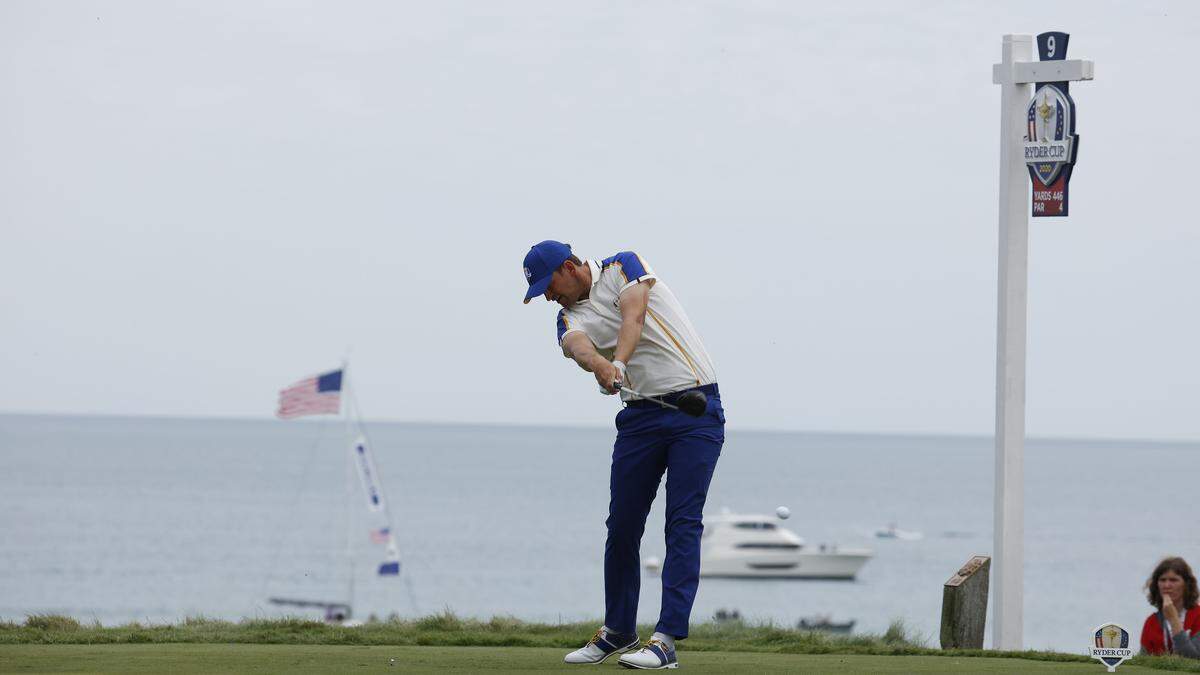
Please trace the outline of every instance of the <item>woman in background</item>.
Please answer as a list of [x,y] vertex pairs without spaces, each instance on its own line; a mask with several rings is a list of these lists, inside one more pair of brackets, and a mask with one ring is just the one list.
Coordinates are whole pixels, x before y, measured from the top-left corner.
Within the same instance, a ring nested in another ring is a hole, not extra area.
[[1159,563],[1146,583],[1148,601],[1158,610],[1146,619],[1141,636],[1142,653],[1157,655],[1173,654],[1193,658],[1200,658],[1200,636],[1195,635],[1200,631],[1200,609],[1197,605],[1198,596],[1197,581],[1189,565],[1181,557],[1169,557]]

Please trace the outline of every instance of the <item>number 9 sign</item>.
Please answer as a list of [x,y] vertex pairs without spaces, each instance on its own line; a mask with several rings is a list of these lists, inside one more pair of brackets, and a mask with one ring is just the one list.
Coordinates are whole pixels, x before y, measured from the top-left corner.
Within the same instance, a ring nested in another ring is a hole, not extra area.
[[1044,61],[1053,60],[1064,60],[1067,49],[1067,45],[1069,38],[1069,34],[1062,32],[1048,32],[1037,35],[1037,40],[1039,51],[1040,60]]

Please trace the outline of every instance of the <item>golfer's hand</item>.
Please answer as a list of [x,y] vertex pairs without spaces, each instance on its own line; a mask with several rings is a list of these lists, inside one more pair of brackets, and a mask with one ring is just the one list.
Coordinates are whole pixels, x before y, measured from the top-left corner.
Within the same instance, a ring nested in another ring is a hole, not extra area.
[[619,391],[618,386],[614,386],[614,383],[618,383],[622,380],[620,370],[606,359],[601,358],[597,360],[593,368],[593,373],[603,393],[607,395],[615,394]]

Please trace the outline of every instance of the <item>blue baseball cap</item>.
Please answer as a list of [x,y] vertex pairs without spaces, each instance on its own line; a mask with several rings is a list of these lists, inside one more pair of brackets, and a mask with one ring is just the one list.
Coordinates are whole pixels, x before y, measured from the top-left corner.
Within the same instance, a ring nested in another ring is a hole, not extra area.
[[533,245],[524,259],[523,270],[529,286],[523,303],[527,303],[534,297],[545,293],[550,283],[553,272],[559,268],[572,254],[569,244],[551,240],[546,240]]

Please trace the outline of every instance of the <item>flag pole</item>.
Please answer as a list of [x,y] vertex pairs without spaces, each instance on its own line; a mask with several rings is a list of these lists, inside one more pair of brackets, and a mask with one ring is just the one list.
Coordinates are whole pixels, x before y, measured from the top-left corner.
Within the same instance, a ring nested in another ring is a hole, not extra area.
[[[381,502],[385,528],[387,532],[386,545],[386,556],[384,562],[378,569],[378,575],[399,575],[400,557],[396,535],[395,522],[387,492],[383,485],[382,477],[374,463],[373,459],[366,459],[371,456],[368,450],[361,459],[356,455],[355,459],[370,462],[371,469],[370,474],[373,478],[374,485],[372,489],[376,491]],[[356,450],[358,445],[358,438],[362,438],[364,446],[371,446],[371,441],[367,437],[356,395],[353,390],[348,390],[347,395],[352,401],[355,426],[357,430],[357,435],[354,443]]]
[[353,489],[353,446],[354,442],[353,427],[353,419],[350,408],[352,404],[353,398],[350,394],[350,381],[348,377],[348,356],[342,360],[342,392],[343,400],[342,409],[346,427],[347,438],[345,448],[345,459],[346,463],[345,480],[346,548],[346,554],[348,573],[347,603],[353,612],[354,598],[354,584],[353,523],[352,497]]

